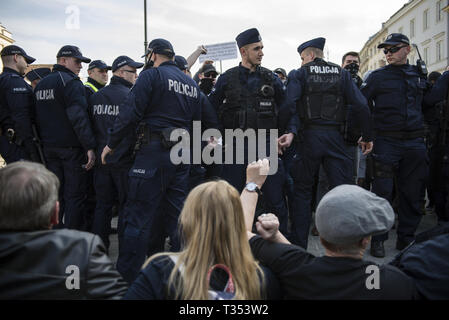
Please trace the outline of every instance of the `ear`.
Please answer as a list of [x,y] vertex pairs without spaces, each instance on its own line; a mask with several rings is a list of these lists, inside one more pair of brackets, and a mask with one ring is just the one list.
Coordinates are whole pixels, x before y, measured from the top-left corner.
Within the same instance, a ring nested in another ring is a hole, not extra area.
[[240,55],[243,57],[244,56],[246,56],[246,51],[245,47],[242,47],[238,50],[240,51]]
[[56,201],[53,213],[52,214],[50,221],[50,228],[51,228],[59,223],[59,214],[60,206],[59,201]]
[[367,236],[369,237],[364,237],[361,241],[360,243],[363,249],[366,249],[369,244],[370,244],[371,240],[371,236]]

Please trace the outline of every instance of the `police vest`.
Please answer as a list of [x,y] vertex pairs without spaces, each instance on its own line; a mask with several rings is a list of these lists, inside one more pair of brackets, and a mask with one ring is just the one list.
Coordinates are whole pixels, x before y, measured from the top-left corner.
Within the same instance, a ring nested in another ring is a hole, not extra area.
[[275,94],[272,73],[270,70],[261,67],[258,71],[260,74],[261,84],[254,89],[250,90],[243,86],[240,80],[239,66],[227,71],[228,80],[225,89],[225,101],[219,108],[218,113],[219,119],[225,129],[235,129],[239,128],[245,130],[249,128],[256,129],[273,129],[277,128],[277,110],[276,103],[274,98]]
[[301,99],[297,105],[299,117],[306,125],[309,120],[319,120],[319,119],[337,122],[342,124],[345,120],[345,103],[342,89],[341,68],[337,65],[326,62],[322,59],[318,59],[303,66],[306,74],[304,92]]
[[87,82],[83,84],[87,87],[90,87],[94,92],[98,92],[98,88],[97,88],[91,83],[90,82]]

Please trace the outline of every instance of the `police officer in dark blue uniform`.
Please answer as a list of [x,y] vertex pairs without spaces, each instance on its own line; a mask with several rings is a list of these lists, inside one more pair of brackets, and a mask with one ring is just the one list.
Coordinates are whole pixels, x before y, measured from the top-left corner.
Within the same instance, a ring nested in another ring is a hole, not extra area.
[[[180,246],[177,230],[178,218],[187,194],[189,169],[189,164],[173,164],[170,151],[174,143],[170,139],[170,134],[174,128],[184,129],[191,133],[192,121],[201,119],[200,93],[197,84],[177,67],[174,61],[174,50],[169,41],[162,39],[155,39],[149,43],[149,58],[155,67],[142,71],[124,103],[128,106],[118,116],[110,133],[108,142],[102,153],[102,162],[107,163],[109,153],[117,148],[121,140],[130,134],[140,120],[144,125],[142,140],[138,141],[141,145],[129,174],[129,190],[124,212],[124,231],[123,240],[120,246],[117,268],[126,281],[132,282],[136,277],[145,260],[145,256],[163,250],[165,236],[170,236],[171,250],[179,250]],[[162,239],[160,228],[165,233]]]
[[45,158],[47,162],[47,168],[56,174],[60,181],[59,200],[61,204],[60,227],[80,229],[84,222],[86,195],[86,170],[90,170],[93,166],[95,161],[95,151],[96,143],[87,112],[88,107],[85,95],[85,88],[78,75],[82,67],[81,62],[87,63],[91,60],[83,56],[78,47],[70,45],[66,45],[61,48],[57,54],[57,63],[53,67],[52,73],[48,75],[39,82],[35,89],[36,106],[35,111],[36,124],[43,146]]
[[424,104],[428,109],[434,112],[427,112],[433,115],[431,120],[436,120],[434,133],[435,137],[429,150],[431,163],[434,167],[433,179],[431,181],[435,207],[435,212],[438,218],[438,224],[449,222],[449,107],[448,103],[449,77],[449,71],[446,71],[440,76],[431,89],[426,95],[424,99]]
[[[229,129],[255,130],[257,135],[260,130],[266,130],[267,136],[266,153],[270,151],[269,135],[270,129],[277,129],[282,126],[282,134],[286,129],[296,133],[296,128],[287,128],[287,124],[280,124],[278,115],[282,108],[287,107],[285,87],[277,75],[265,68],[261,67],[261,63],[263,55],[263,45],[261,36],[255,27],[242,32],[236,38],[242,59],[240,65],[227,71],[220,76],[208,98],[218,113],[220,124],[224,130]],[[276,153],[275,157],[278,162],[276,173],[269,176],[262,189],[265,212],[271,212],[277,215],[280,221],[280,228],[282,232],[287,232],[288,213],[283,195],[283,186],[285,178],[285,174],[282,162]],[[257,155],[248,155],[249,146],[245,141],[244,150],[245,155],[243,164],[236,163],[236,156],[237,147],[235,141],[223,141],[228,148],[233,148],[234,164],[222,164],[222,178],[234,186],[237,190],[242,191],[247,182],[245,172],[250,157],[257,158]]]
[[[189,191],[206,180],[216,178],[220,176],[220,172],[221,164],[215,164],[207,165],[203,163],[201,164],[193,164],[190,166]],[[215,110],[210,103],[207,97],[203,91],[200,92],[201,114],[202,123],[201,124],[202,133],[208,129],[219,129],[218,117]],[[188,62],[184,57],[177,55],[175,57],[175,62],[180,70],[190,77],[192,76],[188,70]],[[203,148],[208,144],[203,140],[201,144]]]
[[87,80],[84,84],[86,88],[86,96],[88,100],[91,95],[97,92],[101,89],[104,88],[108,81],[108,71],[112,69],[112,67],[107,65],[104,61],[100,60],[93,60],[88,67],[88,75],[89,75]]
[[[119,242],[123,234],[122,229],[123,209],[126,199],[127,192],[128,174],[133,162],[132,155],[136,140],[136,136],[132,134],[125,137],[115,149],[113,154],[108,157],[107,165],[102,165],[100,160],[94,169],[94,178],[96,201],[95,216],[93,226],[93,232],[99,235],[102,239],[106,247],[109,248],[109,235],[111,231],[112,207],[118,201],[118,228]],[[101,160],[101,153],[106,145],[108,136],[108,130],[113,127],[114,122],[123,108],[130,107],[123,103],[131,88],[134,84],[137,78],[137,69],[142,68],[144,64],[137,62],[126,56],[120,56],[114,60],[112,67],[113,76],[111,79],[110,84],[92,95],[89,100],[89,112],[91,116],[95,138],[97,142],[96,159]]]
[[24,76],[31,82],[31,85],[33,89],[33,90],[40,81],[42,79],[46,76],[51,73],[51,69],[50,68],[46,68],[42,67],[44,68],[37,68],[33,69]]
[[[407,56],[411,50],[409,40],[405,35],[398,33],[392,33],[378,47],[384,49],[388,65],[372,72],[362,86],[362,91],[372,108],[373,122],[373,133],[375,137],[375,146],[373,151],[374,171],[373,192],[392,202],[393,179],[396,179],[399,192],[399,205],[396,249],[401,250],[413,241],[415,232],[421,220],[422,197],[421,195],[428,172],[427,156],[424,141],[425,134],[422,109],[423,93],[427,87],[425,76],[416,67],[408,63]],[[385,253],[383,243],[388,237],[388,233],[372,237],[370,254],[377,257],[384,257]]]
[[[335,64],[323,60],[324,38],[316,38],[302,44],[297,48],[302,60],[302,68],[290,72],[287,90],[289,99],[295,103],[299,115],[301,132],[300,143],[298,147],[298,155],[292,166],[292,174],[294,181],[294,196],[293,207],[291,211],[292,229],[292,242],[307,249],[309,229],[311,222],[311,209],[312,191],[315,177],[322,163],[329,180],[330,188],[343,184],[352,184],[352,169],[353,159],[344,142],[342,131],[345,119],[345,104],[352,104],[351,110],[361,126],[363,134],[361,142],[362,150],[366,153],[370,152],[372,148],[370,133],[369,118],[370,114],[366,100],[352,80],[350,73]],[[284,148],[289,146],[293,138],[292,133],[280,137],[280,147]]]
[[1,54],[1,58],[4,66],[3,71],[0,75],[0,154],[8,164],[9,163],[20,160],[30,160],[40,162],[36,147],[33,142],[32,119],[31,115],[34,107],[32,88],[24,81],[23,76],[28,65],[34,62],[35,59],[27,55],[23,49],[13,44],[2,49]]

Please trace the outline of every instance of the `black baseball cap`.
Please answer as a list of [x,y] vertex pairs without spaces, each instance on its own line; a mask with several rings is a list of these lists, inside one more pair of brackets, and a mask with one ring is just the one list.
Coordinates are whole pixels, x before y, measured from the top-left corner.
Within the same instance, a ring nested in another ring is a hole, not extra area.
[[83,56],[79,48],[75,46],[71,45],[64,45],[58,52],[56,58],[63,57],[73,57],[78,59],[85,63],[90,63],[91,59],[88,58]]
[[383,48],[389,45],[396,45],[402,43],[407,45],[411,45],[410,44],[409,38],[405,35],[400,33],[393,33],[389,35],[388,35],[385,41],[379,45],[378,46],[377,48]]
[[188,63],[186,59],[182,56],[176,55],[175,58],[175,62],[179,69],[183,71],[188,69]]
[[96,68],[104,70],[111,70],[112,68],[112,67],[107,65],[104,61],[100,60],[94,60],[89,64],[88,69],[89,70]]
[[4,47],[1,52],[1,56],[6,56],[13,55],[17,54],[23,56],[28,64],[32,64],[36,59],[32,57],[27,55],[24,50],[20,47],[15,45],[11,45]]
[[213,72],[217,74],[219,74],[216,69],[212,64],[207,64],[202,68],[201,72],[204,74],[208,73]]
[[153,40],[149,43],[147,52],[146,53],[143,57],[147,55],[152,52],[153,53],[162,54],[172,58],[175,54],[172,44],[169,41],[164,39],[159,38]]
[[114,72],[121,67],[126,65],[137,68],[138,69],[143,67],[144,65],[144,63],[137,62],[127,56],[118,56],[113,62],[112,67],[112,71]]
[[49,68],[36,68],[27,73],[25,76],[29,81],[32,81],[44,78],[47,75],[51,73],[51,69]]

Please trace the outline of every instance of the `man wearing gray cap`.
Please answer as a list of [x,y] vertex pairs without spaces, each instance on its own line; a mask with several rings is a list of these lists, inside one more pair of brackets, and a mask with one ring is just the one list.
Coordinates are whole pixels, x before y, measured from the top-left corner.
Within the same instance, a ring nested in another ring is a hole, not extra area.
[[[350,299],[369,300],[412,299],[416,297],[414,282],[398,269],[389,265],[380,266],[372,262],[362,259],[372,235],[387,231],[391,228],[394,222],[394,213],[388,201],[355,185],[341,185],[328,192],[322,199],[316,211],[316,225],[319,232],[321,242],[325,249],[325,257],[316,257],[297,246],[291,245],[279,231],[277,218],[271,214],[265,214],[259,217],[256,226],[261,237],[251,233],[251,226],[247,223],[248,236],[254,256],[273,271],[280,281],[287,299]],[[246,221],[252,220],[257,194],[250,199],[243,197]]]

